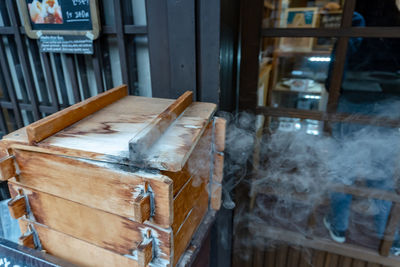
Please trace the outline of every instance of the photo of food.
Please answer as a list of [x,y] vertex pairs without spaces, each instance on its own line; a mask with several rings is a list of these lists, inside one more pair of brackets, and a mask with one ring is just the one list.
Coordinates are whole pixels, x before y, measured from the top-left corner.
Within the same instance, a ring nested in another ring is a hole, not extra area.
[[30,18],[33,24],[63,24],[63,20],[61,7],[58,2],[58,0],[41,0],[43,1],[36,0],[28,1],[28,6]]

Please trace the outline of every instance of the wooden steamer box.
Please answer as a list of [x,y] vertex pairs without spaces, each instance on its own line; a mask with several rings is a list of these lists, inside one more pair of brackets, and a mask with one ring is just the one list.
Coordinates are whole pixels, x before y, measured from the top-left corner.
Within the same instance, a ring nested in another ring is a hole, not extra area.
[[9,203],[11,215],[18,218],[23,235],[20,239],[21,244],[43,250],[79,266],[174,266],[188,245],[192,236],[209,208],[218,209],[220,205],[225,131],[225,120],[213,117],[216,105],[208,103],[192,102],[192,93],[188,92],[174,100],[128,96],[126,86],[121,86],[77,104],[5,136],[1,142],[3,157],[0,162],[1,178],[8,181],[12,199]]

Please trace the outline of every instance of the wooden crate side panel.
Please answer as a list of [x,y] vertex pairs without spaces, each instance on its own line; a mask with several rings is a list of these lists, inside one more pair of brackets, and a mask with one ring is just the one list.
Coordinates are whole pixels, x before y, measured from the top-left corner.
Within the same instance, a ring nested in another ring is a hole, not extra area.
[[38,153],[15,149],[14,153],[18,165],[20,169],[20,176],[13,180],[21,184],[40,191],[51,194],[95,208],[130,218],[134,218],[134,199],[140,188],[147,181],[154,193],[155,207],[155,216],[150,220],[163,227],[169,227],[173,221],[172,206],[172,181],[167,177],[159,174],[137,173],[133,173],[122,169],[123,165],[119,165],[65,157],[42,153]]
[[174,221],[172,225],[172,229],[174,233],[176,233],[188,214],[197,203],[199,199],[208,198],[208,190],[207,192],[208,183],[206,183],[202,180],[195,179],[193,176],[185,185],[179,194],[175,197],[174,202]]
[[208,209],[208,195],[201,197],[193,208],[189,213],[185,219],[185,220],[179,229],[174,235],[173,243],[174,243],[173,249],[174,251],[173,260],[174,266],[178,262],[180,257],[188,246],[191,239],[194,233],[198,227],[202,220]]
[[10,192],[14,198],[22,188],[23,194],[28,197],[29,206],[34,218],[28,216],[29,220],[33,220],[38,223],[49,227],[55,230],[72,236],[95,245],[120,254],[131,254],[143,240],[146,233],[147,229],[151,230],[153,236],[158,238],[160,246],[160,251],[159,255],[164,255],[163,257],[168,260],[171,252],[171,235],[170,230],[162,230],[146,225],[140,224],[120,216],[85,206],[81,204],[64,199],[14,184],[9,182]]
[[[56,231],[41,225],[35,224],[34,226],[42,245],[42,248],[48,253],[79,266],[108,267],[110,266],[133,267],[139,266],[136,260],[120,255],[86,242]],[[23,231],[26,231],[28,224],[25,220],[20,220],[20,226]]]

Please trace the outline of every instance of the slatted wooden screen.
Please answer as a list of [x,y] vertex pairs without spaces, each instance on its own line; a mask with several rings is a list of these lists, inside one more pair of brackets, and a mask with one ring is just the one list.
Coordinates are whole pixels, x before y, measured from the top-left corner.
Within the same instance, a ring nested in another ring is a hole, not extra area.
[[133,15],[132,0],[99,1],[99,5],[102,28],[102,35],[94,43],[94,55],[80,55],[48,53],[40,53],[37,40],[28,39],[21,24],[16,0],[2,0],[0,4],[0,131],[2,135],[28,124],[45,116],[122,83],[127,83],[131,94],[138,94],[138,72],[136,48],[137,38],[143,38],[146,46],[147,28],[145,24],[137,24]]

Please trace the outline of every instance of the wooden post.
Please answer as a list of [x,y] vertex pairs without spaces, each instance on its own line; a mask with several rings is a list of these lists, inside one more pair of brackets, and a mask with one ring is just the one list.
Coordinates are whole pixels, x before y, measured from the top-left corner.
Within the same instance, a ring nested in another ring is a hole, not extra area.
[[398,203],[393,203],[386,227],[383,239],[381,240],[380,249],[380,254],[383,256],[389,256],[390,252],[390,250],[393,244],[394,238],[400,219],[400,204]]
[[211,208],[215,210],[219,210],[221,205],[222,187],[223,174],[224,164],[224,154],[223,152],[225,148],[226,126],[226,120],[222,118],[216,117],[214,123],[214,127],[213,131],[214,139],[213,164],[213,169],[212,180],[210,189],[211,191],[210,204]]

